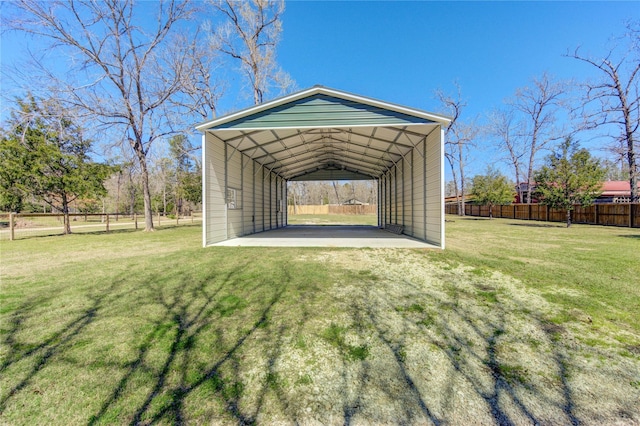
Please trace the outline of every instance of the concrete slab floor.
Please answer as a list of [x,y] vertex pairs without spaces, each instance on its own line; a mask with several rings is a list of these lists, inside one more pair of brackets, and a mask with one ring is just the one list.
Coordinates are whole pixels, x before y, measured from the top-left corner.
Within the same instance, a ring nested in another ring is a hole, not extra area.
[[320,226],[316,225],[290,225],[283,228],[231,239],[211,245],[214,246],[240,246],[285,247],[339,247],[362,248],[428,248],[437,249],[438,247],[404,235],[397,235],[373,226],[333,225]]

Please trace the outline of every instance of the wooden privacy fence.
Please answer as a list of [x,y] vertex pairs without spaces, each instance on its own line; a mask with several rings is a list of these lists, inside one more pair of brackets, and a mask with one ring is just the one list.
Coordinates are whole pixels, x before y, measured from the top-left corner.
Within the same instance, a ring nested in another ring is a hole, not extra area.
[[[600,203],[585,207],[576,205],[571,213],[572,223],[630,227],[640,227],[640,204],[608,203]],[[512,204],[493,206],[492,212],[494,218],[503,218],[558,222],[566,222],[566,209],[555,209],[539,204]],[[489,206],[466,204],[465,209],[465,215],[483,217],[489,217]],[[458,204],[446,204],[444,213],[451,214],[458,214]]]
[[[0,240],[11,240],[37,236],[58,235],[64,233],[64,214],[54,213],[10,213],[8,214],[0,214]],[[139,222],[144,228],[144,216],[115,213],[89,214],[78,213],[69,213],[71,233],[88,232],[109,232],[115,229],[138,229]],[[159,214],[153,218],[155,226],[178,224],[186,222],[201,221],[201,213],[192,212],[190,216],[175,217],[171,218]]]
[[300,205],[296,206],[288,205],[288,215],[302,214],[315,215],[341,214],[348,215],[358,215],[377,214],[377,205]]

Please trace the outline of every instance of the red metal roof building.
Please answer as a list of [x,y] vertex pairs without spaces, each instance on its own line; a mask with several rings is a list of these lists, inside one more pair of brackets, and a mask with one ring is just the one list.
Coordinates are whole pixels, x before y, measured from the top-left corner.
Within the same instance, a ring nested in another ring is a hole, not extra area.
[[[597,198],[596,202],[601,203],[630,203],[630,181],[604,181],[602,187],[602,194]],[[520,185],[523,195],[523,199],[526,200],[526,196],[529,186],[527,183],[521,183]],[[535,191],[535,184],[531,184],[531,188]],[[516,203],[520,202],[517,194],[516,196]],[[534,198],[531,202],[538,202]],[[638,187],[640,190],[640,182],[638,182]]]

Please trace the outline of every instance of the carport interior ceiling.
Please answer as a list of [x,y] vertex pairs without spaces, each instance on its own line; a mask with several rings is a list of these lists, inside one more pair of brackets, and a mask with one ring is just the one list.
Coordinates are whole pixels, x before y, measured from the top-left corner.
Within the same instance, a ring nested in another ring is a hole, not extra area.
[[236,150],[286,180],[351,180],[376,179],[388,172],[424,140],[429,133],[448,123],[448,118],[429,113],[338,91],[319,86],[201,124],[197,129],[210,133],[227,144],[229,149]]

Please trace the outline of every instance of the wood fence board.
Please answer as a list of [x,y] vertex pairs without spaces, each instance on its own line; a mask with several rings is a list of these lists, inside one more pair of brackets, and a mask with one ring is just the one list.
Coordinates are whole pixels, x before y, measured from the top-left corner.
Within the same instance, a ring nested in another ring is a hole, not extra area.
[[[572,223],[603,225],[640,228],[640,204],[608,203],[606,204],[596,204],[589,206],[574,206],[572,213]],[[500,218],[560,222],[566,222],[566,209],[553,209],[541,204],[512,204],[493,207],[493,217]],[[489,211],[488,206],[465,204],[465,214],[470,216],[489,217]],[[458,210],[457,204],[446,204],[445,208],[446,214],[457,214]]]

